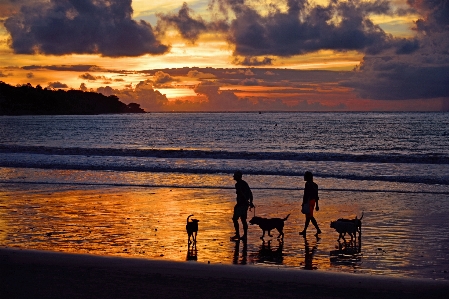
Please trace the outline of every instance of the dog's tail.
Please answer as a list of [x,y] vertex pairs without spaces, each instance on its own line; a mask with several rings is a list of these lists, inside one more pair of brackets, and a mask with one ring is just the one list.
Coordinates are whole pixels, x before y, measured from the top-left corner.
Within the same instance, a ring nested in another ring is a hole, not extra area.
[[189,220],[191,216],[195,216],[192,214],[188,216],[187,219],[187,223],[189,223]]
[[358,220],[362,220],[364,215],[364,212],[362,210],[362,215],[360,219]]
[[283,220],[284,221],[286,221],[290,215],[289,213]]

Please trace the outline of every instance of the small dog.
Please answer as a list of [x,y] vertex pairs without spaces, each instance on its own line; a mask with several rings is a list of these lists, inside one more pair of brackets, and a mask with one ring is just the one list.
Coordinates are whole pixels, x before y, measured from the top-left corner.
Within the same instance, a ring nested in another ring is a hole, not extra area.
[[351,238],[351,241],[355,238],[357,233],[361,234],[361,229],[362,223],[361,221],[364,215],[364,213],[362,213],[362,215],[360,219],[356,218],[352,219],[347,219],[341,218],[335,221],[331,221],[330,227],[335,229],[339,234],[339,236],[338,240],[342,239],[345,240],[344,235],[349,234]]
[[[188,235],[188,244],[194,243],[196,243],[196,238],[198,230],[198,224],[199,220],[195,219],[191,219],[189,222],[190,217],[195,215],[191,214],[193,215],[189,215],[187,218],[186,230]],[[192,242],[191,240],[192,238]]]
[[268,231],[268,236],[273,237],[270,233],[271,230],[276,229],[279,233],[278,239],[281,238],[283,239],[284,235],[283,231],[284,223],[288,218],[290,214],[288,214],[284,219],[280,218],[264,218],[256,216],[253,217],[249,222],[251,225],[256,224],[263,230],[263,235],[259,238],[263,240],[265,235],[265,231]]

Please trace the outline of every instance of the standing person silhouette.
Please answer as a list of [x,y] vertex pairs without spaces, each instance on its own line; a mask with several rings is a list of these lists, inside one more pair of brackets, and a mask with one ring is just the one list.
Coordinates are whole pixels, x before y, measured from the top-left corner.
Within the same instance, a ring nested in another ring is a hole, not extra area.
[[[247,182],[242,179],[242,171],[236,171],[233,176],[233,178],[236,182],[235,186],[236,192],[236,200],[237,202],[234,208],[234,212],[232,218],[235,230],[235,236],[231,237],[231,240],[240,240],[238,239],[246,240],[247,234],[248,225],[246,221],[248,208],[253,208],[253,195],[251,190]],[[240,218],[242,223],[243,229],[243,235],[244,236],[240,237],[239,225],[238,220]]]
[[304,175],[304,181],[306,181],[304,191],[302,206],[303,207],[308,204],[309,208],[306,212],[303,211],[306,217],[305,225],[303,231],[298,234],[306,237],[306,231],[310,222],[311,221],[317,231],[316,236],[321,233],[321,231],[318,226],[317,222],[313,215],[313,211],[316,204],[316,211],[319,211],[319,207],[318,202],[319,198],[318,193],[318,185],[313,182],[313,175],[310,171],[306,171]]

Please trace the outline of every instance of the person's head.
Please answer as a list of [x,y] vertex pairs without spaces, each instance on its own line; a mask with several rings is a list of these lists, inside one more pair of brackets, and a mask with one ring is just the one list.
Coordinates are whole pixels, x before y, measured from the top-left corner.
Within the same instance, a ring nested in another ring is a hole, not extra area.
[[241,180],[242,178],[242,172],[240,171],[236,171],[233,176],[234,180]]
[[313,176],[312,172],[308,171],[306,171],[304,175],[304,181],[311,182],[313,181]]

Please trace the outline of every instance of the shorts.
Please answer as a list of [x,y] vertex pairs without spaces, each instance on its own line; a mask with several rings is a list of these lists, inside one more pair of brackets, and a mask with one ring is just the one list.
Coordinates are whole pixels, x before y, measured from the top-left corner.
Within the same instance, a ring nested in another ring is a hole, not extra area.
[[313,213],[315,206],[315,199],[311,199],[310,201],[309,199],[309,214],[306,215],[312,217],[313,217]]
[[236,205],[234,208],[233,220],[236,220],[240,218],[242,221],[246,220],[247,216],[247,214],[248,206],[240,206]]

